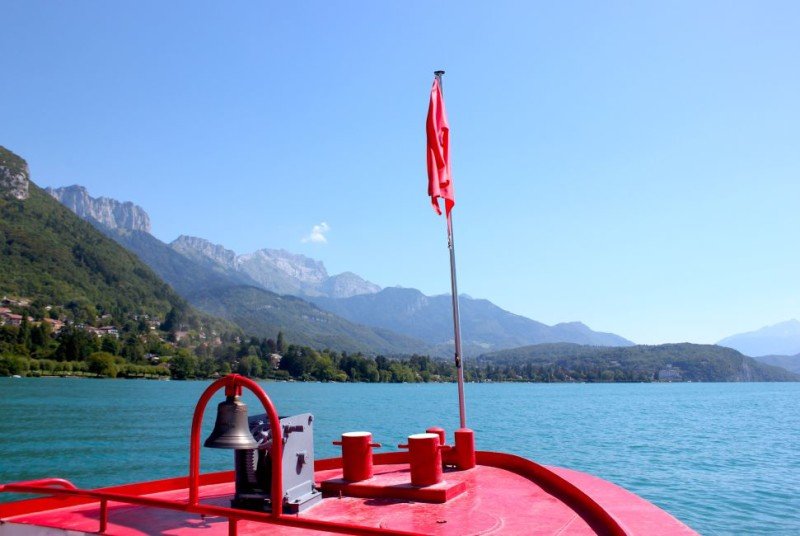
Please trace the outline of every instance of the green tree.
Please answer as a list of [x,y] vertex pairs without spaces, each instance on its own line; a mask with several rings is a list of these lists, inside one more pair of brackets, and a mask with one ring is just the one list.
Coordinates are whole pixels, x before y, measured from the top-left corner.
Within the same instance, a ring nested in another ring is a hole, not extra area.
[[120,350],[120,346],[118,338],[111,335],[104,335],[101,340],[100,347],[100,351],[109,353],[113,355],[119,355]]
[[94,322],[97,316],[97,311],[95,307],[86,301],[80,300],[73,300],[66,304],[66,308],[69,312],[74,322],[78,323],[91,324]]
[[57,340],[59,344],[54,355],[58,361],[83,361],[93,352],[98,351],[97,342],[97,338],[83,330],[72,326],[63,328]]
[[248,355],[241,358],[238,367],[238,373],[249,377],[262,377],[262,369],[261,360],[256,356],[252,355]]
[[312,371],[312,375],[317,379],[321,381],[332,381],[336,380],[339,373],[330,355],[324,353],[315,360]]
[[310,373],[314,364],[314,360],[310,356],[304,348],[294,345],[290,345],[280,362],[279,368],[285,370],[295,378],[300,378],[305,375]]
[[9,355],[7,356],[0,356],[0,375],[25,375],[30,369],[30,363],[28,359],[22,356],[17,356]]
[[96,374],[99,376],[105,376],[113,378],[117,376],[118,370],[116,365],[114,356],[106,352],[95,352],[88,356],[87,363],[89,372]]
[[195,377],[197,368],[197,360],[194,356],[183,350],[179,350],[178,354],[170,359],[169,363],[171,376],[176,379],[182,380]]
[[196,374],[198,377],[207,378],[211,377],[217,370],[217,363],[212,358],[208,357],[198,357],[198,362]]
[[276,349],[277,353],[282,354],[283,354],[286,349],[285,347],[285,343],[284,336],[282,331],[279,331],[278,335],[277,336]]
[[23,310],[21,323],[19,327],[17,339],[17,343],[21,345],[29,352],[31,348],[31,328],[28,320],[27,313]]
[[135,333],[129,333],[125,338],[122,345],[121,354],[127,361],[132,363],[143,362],[145,352],[145,348],[140,339]]
[[32,348],[39,348],[47,346],[50,341],[50,337],[51,329],[49,324],[45,322],[41,322],[32,328],[30,333]]

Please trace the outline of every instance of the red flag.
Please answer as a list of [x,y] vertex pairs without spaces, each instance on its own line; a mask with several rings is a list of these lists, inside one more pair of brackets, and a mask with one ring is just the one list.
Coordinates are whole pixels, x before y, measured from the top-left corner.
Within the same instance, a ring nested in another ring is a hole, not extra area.
[[441,216],[441,210],[438,200],[441,196],[445,201],[445,208],[448,218],[455,203],[450,163],[449,144],[449,128],[439,79],[435,77],[432,88],[426,126],[427,134],[427,155],[428,189],[432,204],[437,213]]

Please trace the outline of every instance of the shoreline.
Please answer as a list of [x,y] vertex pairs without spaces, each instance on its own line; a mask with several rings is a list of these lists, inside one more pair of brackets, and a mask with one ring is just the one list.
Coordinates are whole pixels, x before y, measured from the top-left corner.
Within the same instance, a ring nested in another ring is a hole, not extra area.
[[[541,381],[519,380],[517,381],[465,381],[466,384],[564,384],[572,385],[579,384],[594,384],[601,385],[618,384],[622,385],[641,384],[744,384],[766,383],[770,384],[789,383],[800,383],[800,380],[787,380],[731,381],[720,380],[716,381],[577,381]],[[190,382],[204,382],[213,381],[219,378],[185,378],[179,379],[161,376],[153,377],[114,377],[86,374],[52,375],[41,374],[34,375],[18,375],[0,376],[0,378],[19,379],[67,378],[72,379],[101,380],[136,380]],[[270,378],[250,378],[257,382],[280,383],[292,383],[311,384],[315,383],[340,384],[407,385],[430,384],[456,384],[456,381],[408,382],[376,382],[354,381],[343,382],[294,379],[289,380]]]

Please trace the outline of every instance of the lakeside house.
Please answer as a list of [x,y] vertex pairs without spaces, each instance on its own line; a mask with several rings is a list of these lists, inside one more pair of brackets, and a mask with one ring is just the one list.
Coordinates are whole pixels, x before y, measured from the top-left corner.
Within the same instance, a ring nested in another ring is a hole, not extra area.
[[658,371],[658,381],[666,382],[677,381],[681,381],[682,377],[680,369],[671,367],[673,365],[667,365],[667,367]]
[[45,318],[44,322],[50,325],[53,333],[59,333],[63,328],[65,324],[63,321],[57,319]]
[[89,326],[84,327],[85,331],[86,331],[95,335],[98,337],[102,337],[108,335],[119,339],[119,334],[117,328],[114,326],[105,326],[97,328]]
[[[12,313],[11,309],[4,307],[0,307],[0,325],[6,325],[16,327],[22,326],[23,315]],[[49,325],[53,333],[58,333],[65,325],[63,321],[56,319],[48,318],[44,318],[43,322]],[[27,319],[28,323],[32,326],[40,325],[41,322],[35,321],[33,317],[28,316]]]
[[9,305],[13,306],[26,307],[30,305],[30,300],[25,298],[15,299],[4,296],[0,302],[4,306],[9,306]]
[[[0,322],[4,325],[17,326],[21,326],[23,317],[22,315],[15,314],[10,312],[0,313]],[[33,320],[33,319],[29,317],[29,322]]]
[[176,331],[174,334],[175,342],[179,342],[185,339],[189,336],[189,332],[181,330],[182,331]]
[[273,353],[268,355],[268,357],[271,367],[276,370],[279,368],[280,362],[282,358],[282,355],[277,353]]

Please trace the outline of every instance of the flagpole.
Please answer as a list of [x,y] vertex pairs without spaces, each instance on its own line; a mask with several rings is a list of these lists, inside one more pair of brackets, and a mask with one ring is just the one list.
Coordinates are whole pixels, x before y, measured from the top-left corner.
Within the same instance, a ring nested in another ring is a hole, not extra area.
[[[447,237],[450,260],[451,286],[453,315],[454,331],[455,353],[454,357],[457,375],[460,427],[466,429],[466,414],[464,390],[464,381],[463,366],[461,346],[461,333],[456,271],[452,217],[449,209],[447,212]],[[441,70],[436,70],[434,74],[439,83],[440,90],[443,94],[442,76],[445,72]]]

